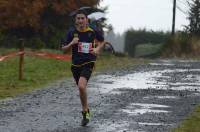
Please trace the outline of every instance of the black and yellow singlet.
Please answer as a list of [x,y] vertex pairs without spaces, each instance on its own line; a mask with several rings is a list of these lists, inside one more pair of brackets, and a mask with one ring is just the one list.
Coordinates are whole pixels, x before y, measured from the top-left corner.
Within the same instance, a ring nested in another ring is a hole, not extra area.
[[90,63],[91,62],[95,62],[96,60],[96,56],[90,53],[91,49],[95,47],[95,42],[94,44],[95,39],[101,42],[104,41],[104,37],[100,34],[92,29],[93,28],[88,27],[86,30],[82,31],[78,31],[76,28],[72,28],[68,31],[66,39],[66,44],[68,44],[72,41],[74,37],[78,37],[80,42],[72,46],[72,65],[75,66],[79,66]]

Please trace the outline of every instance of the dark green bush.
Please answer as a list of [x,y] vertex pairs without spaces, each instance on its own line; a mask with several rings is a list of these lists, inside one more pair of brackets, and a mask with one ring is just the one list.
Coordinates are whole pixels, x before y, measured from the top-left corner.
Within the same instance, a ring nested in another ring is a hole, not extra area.
[[38,50],[44,48],[45,48],[45,43],[38,37],[33,37],[35,38],[30,38],[32,39],[28,40],[25,46],[26,47],[33,48],[31,49]]

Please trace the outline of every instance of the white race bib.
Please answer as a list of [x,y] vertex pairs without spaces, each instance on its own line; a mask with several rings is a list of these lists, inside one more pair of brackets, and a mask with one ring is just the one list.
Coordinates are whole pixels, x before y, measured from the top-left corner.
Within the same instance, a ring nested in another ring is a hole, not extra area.
[[92,43],[79,42],[78,47],[78,52],[85,53],[90,53],[90,52],[92,49]]

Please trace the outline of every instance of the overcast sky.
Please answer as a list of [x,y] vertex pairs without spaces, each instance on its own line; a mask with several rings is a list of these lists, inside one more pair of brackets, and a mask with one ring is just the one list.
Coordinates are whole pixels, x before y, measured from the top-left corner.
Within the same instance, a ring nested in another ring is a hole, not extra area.
[[[108,12],[106,16],[108,19],[108,23],[112,24],[116,33],[122,33],[131,27],[135,29],[143,28],[150,29],[155,30],[153,31],[160,30],[167,31],[171,31],[172,23],[172,14],[173,0],[104,0],[102,1],[100,6],[108,6]],[[186,19],[187,15],[182,12],[178,9],[177,8],[176,19],[176,29],[179,30],[183,29],[183,25],[188,25],[188,20]],[[186,0],[177,0],[177,4],[182,10],[187,11]]]

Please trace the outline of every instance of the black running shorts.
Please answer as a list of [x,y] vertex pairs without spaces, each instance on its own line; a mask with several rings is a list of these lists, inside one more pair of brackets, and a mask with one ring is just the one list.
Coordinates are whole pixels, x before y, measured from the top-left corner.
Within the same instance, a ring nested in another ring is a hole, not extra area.
[[78,85],[79,79],[81,77],[85,77],[87,81],[89,80],[93,70],[94,66],[94,62],[92,62],[87,64],[86,64],[79,67],[75,66],[72,65],[71,68],[72,73],[77,85]]

